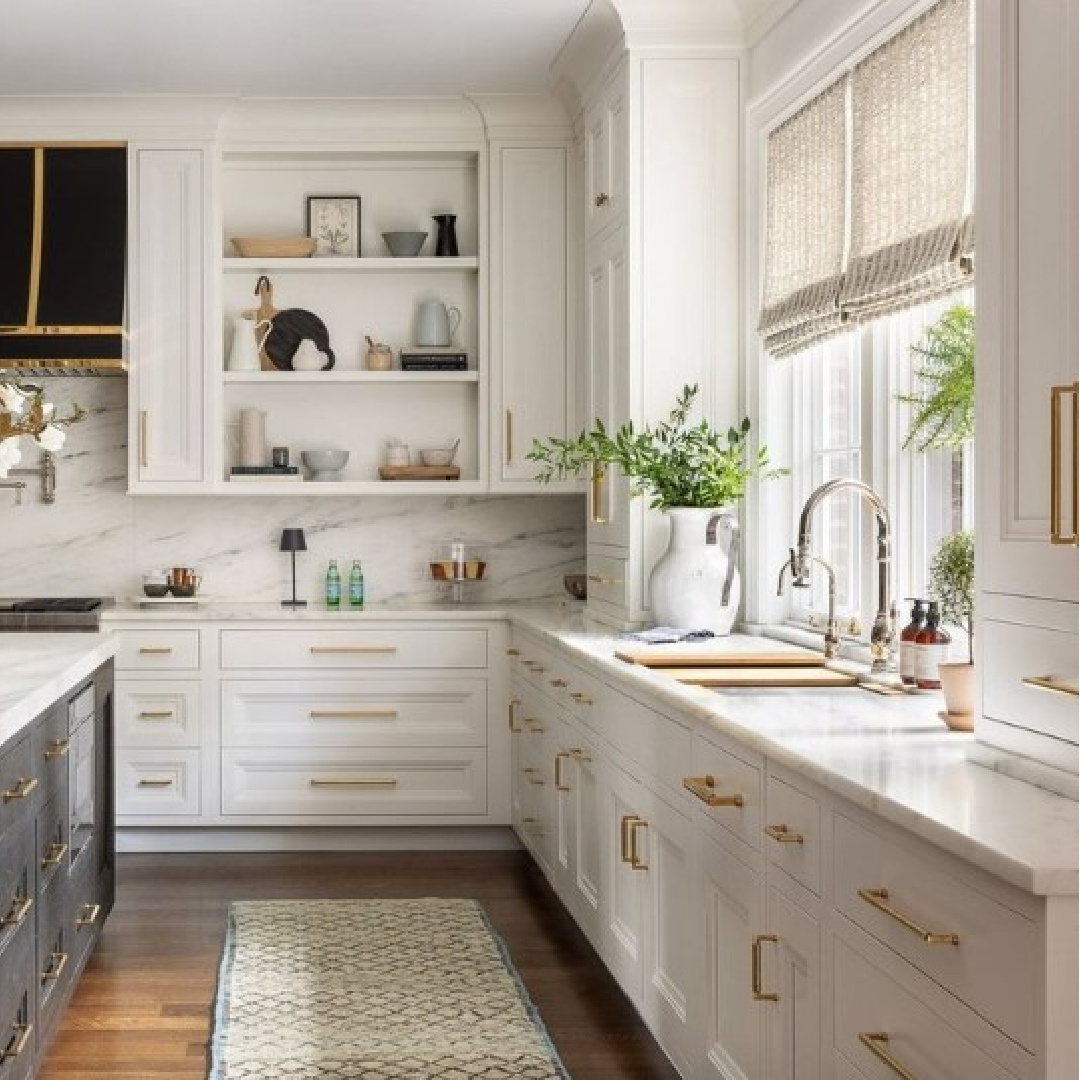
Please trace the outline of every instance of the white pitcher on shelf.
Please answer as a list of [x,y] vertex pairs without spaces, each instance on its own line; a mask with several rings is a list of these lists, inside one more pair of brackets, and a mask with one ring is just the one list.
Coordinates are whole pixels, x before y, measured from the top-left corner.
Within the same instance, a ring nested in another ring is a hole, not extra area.
[[271,330],[270,320],[255,321],[254,313],[246,313],[233,318],[233,337],[228,359],[227,369],[232,372],[256,372],[261,370],[260,353]]

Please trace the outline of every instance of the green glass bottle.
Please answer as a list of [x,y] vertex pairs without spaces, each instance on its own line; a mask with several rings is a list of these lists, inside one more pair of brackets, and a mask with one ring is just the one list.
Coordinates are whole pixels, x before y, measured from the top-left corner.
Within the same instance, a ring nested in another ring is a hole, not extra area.
[[325,602],[327,609],[335,610],[340,608],[342,592],[341,579],[336,560],[331,559],[329,563],[325,583]]
[[362,609],[364,605],[364,578],[361,561],[357,558],[352,564],[349,581],[349,606],[353,609]]

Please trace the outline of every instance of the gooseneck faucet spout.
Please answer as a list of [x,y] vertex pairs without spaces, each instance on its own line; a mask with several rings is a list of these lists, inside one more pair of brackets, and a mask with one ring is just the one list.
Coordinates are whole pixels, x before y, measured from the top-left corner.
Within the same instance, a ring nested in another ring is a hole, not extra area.
[[896,637],[896,614],[891,592],[891,523],[888,509],[880,495],[862,481],[840,477],[821,485],[812,492],[801,511],[796,549],[791,553],[792,585],[799,587],[808,587],[810,582],[812,519],[814,511],[821,502],[838,492],[851,491],[858,493],[872,507],[877,523],[877,542],[878,586],[877,609],[871,633],[872,672],[895,671]]

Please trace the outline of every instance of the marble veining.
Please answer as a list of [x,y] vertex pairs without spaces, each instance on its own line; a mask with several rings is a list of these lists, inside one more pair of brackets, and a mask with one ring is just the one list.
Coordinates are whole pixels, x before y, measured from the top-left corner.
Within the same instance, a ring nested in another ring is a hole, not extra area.
[[[1075,896],[1080,890],[1080,832],[1077,803],[969,760],[971,736],[948,732],[936,715],[941,702],[934,696],[881,697],[859,689],[833,690],[780,689],[715,692],[678,683],[660,673],[616,659],[613,652],[629,644],[602,630],[580,629],[555,613],[510,611],[511,622],[570,652],[573,660],[612,687],[681,722],[721,734],[1031,893]],[[723,647],[734,652],[789,647],[761,638],[737,636],[723,640]]]

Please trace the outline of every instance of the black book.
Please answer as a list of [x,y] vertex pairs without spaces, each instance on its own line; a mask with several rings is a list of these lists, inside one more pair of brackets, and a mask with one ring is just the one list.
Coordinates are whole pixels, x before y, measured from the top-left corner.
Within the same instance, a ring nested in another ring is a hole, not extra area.
[[293,475],[299,472],[299,466],[233,466],[230,471],[234,475]]

